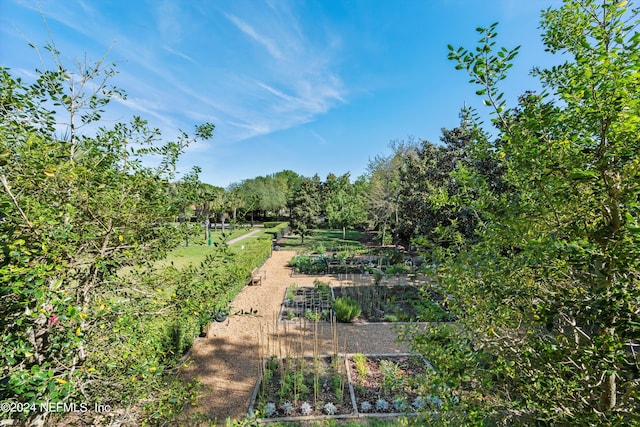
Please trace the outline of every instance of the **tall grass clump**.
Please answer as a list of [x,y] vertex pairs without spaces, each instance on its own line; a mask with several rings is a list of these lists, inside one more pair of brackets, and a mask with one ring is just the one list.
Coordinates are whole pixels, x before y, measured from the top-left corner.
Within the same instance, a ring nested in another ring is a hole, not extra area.
[[347,323],[351,322],[360,315],[362,310],[360,304],[356,301],[350,298],[346,297],[340,297],[335,300],[333,304],[333,308],[336,318],[340,322]]

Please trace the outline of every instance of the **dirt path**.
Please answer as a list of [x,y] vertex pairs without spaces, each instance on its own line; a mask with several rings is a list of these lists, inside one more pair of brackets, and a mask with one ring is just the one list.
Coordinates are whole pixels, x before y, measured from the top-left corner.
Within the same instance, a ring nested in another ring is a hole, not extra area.
[[[231,315],[226,322],[213,324],[206,339],[196,341],[191,352],[191,363],[184,371],[188,377],[197,377],[206,389],[199,403],[199,411],[222,422],[228,417],[241,418],[246,414],[258,374],[260,360],[263,355],[284,354],[296,347],[311,355],[313,349],[312,326],[305,328],[285,323],[278,326],[277,318],[287,287],[293,284],[301,286],[313,286],[314,277],[290,277],[291,270],[285,265],[296,252],[290,251],[275,251],[263,266],[266,276],[261,286],[246,286],[232,303]],[[396,335],[391,325],[377,324],[364,325],[337,324],[338,352],[387,353],[399,353],[408,351],[406,345],[396,342]],[[318,331],[321,354],[332,354],[335,349],[330,324],[321,323]],[[331,277],[320,277],[324,281],[330,281]]]

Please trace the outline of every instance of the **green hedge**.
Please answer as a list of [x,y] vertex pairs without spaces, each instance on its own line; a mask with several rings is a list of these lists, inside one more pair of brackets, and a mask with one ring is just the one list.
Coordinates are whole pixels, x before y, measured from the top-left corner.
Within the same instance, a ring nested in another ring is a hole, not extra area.
[[[265,223],[265,228],[261,234],[260,232],[257,239],[266,239],[270,240],[272,239],[281,237],[289,231],[289,224],[286,222],[279,222],[277,223]],[[268,228],[266,228],[266,224],[276,224]]]
[[265,229],[272,228],[277,226],[281,224],[281,222],[277,221],[270,221],[268,222],[264,222],[263,225]]
[[[116,297],[102,301],[97,308],[99,315],[94,321],[99,322],[108,319],[112,329],[87,337],[87,348],[99,348],[103,350],[90,353],[84,365],[88,376],[95,372],[107,378],[115,378],[120,388],[95,385],[97,391],[108,403],[119,402],[125,407],[148,398],[149,390],[165,390],[169,402],[153,400],[146,408],[152,414],[164,413],[168,408],[180,412],[185,399],[181,393],[186,393],[192,385],[186,381],[179,387],[172,383],[172,389],[166,389],[165,385],[176,379],[174,374],[177,363],[191,347],[205,325],[212,320],[213,313],[228,306],[248,282],[251,271],[264,263],[271,253],[271,240],[248,239],[244,245],[244,249],[236,252],[225,245],[220,245],[217,251],[199,264],[178,269],[171,267],[156,269],[137,276],[141,289],[150,289],[152,292],[142,293],[129,289],[119,289]],[[79,333],[71,331],[74,337]]]
[[233,253],[223,248],[220,253],[209,256],[200,265],[173,271],[164,275],[163,279],[170,281],[176,290],[168,303],[175,308],[169,315],[161,318],[149,319],[149,324],[144,327],[150,335],[159,338],[152,343],[153,351],[161,355],[164,363],[168,364],[175,363],[191,346],[203,327],[212,320],[212,313],[229,305],[249,280],[252,270],[262,265],[271,253],[271,240],[247,240],[242,251]]

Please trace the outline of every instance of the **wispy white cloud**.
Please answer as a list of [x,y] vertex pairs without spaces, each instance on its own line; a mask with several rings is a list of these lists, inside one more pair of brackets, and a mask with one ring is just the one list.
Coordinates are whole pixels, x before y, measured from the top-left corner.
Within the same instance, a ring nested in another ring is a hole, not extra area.
[[158,120],[160,125],[166,129],[176,129],[176,123],[170,114],[164,114],[159,111],[163,108],[161,106],[147,99],[128,97],[125,99],[119,98],[115,98],[114,101],[124,106],[133,112],[144,113],[144,115],[151,116]]
[[92,2],[88,2],[83,0],[75,0],[79,8],[82,12],[83,16],[90,16],[94,20],[97,16],[97,11],[90,3]]
[[238,111],[251,117],[257,116],[260,126],[254,126],[254,132],[268,133],[294,127],[314,120],[317,115],[326,113],[337,105],[345,103],[347,91],[339,77],[336,60],[342,46],[340,37],[328,28],[322,27],[324,31],[305,32],[304,29],[310,27],[304,25],[291,3],[275,1],[269,1],[258,10],[251,10],[250,14],[243,11],[223,12],[224,16],[243,34],[266,49],[273,61],[266,62],[248,54],[248,67],[245,71],[244,84],[248,81],[252,83],[249,87],[244,86],[241,92],[241,100],[235,103]]
[[169,0],[155,1],[154,4],[153,14],[158,32],[161,39],[164,43],[174,45],[179,43],[182,41],[183,33],[183,26],[188,22],[183,15],[182,11],[183,7],[177,2]]
[[[61,3],[52,8],[43,8],[40,2],[35,2],[16,1],[19,5],[27,9],[37,12],[42,15],[45,20],[52,19],[77,32],[95,40],[95,33],[90,32],[92,18],[96,16],[96,11],[88,4],[80,0],[75,0]],[[82,9],[85,19],[79,19],[77,11]]]
[[268,126],[258,124],[246,122],[228,121],[227,124],[234,126],[243,130],[251,137],[265,134],[270,132],[273,130]]
[[261,82],[256,82],[258,86],[286,101],[297,101],[295,102],[299,101],[293,97],[283,93],[283,92],[277,90],[268,85]]
[[288,24],[287,30],[293,33],[297,38],[301,40],[305,38],[304,34],[301,27],[298,17],[296,15],[295,11],[291,8],[291,4],[288,2],[277,0],[267,0],[266,2],[270,9],[278,16],[280,20]]
[[320,135],[316,132],[312,130],[310,132],[312,136],[318,140],[322,145],[325,145],[327,142],[325,138]]
[[280,113],[286,112],[299,113],[309,116],[324,113],[337,101],[345,102],[337,89],[333,84],[320,81],[314,81],[302,80],[297,82],[295,88],[296,96],[291,96],[264,83],[260,82],[256,82],[257,85],[280,99],[272,103],[275,110]]
[[[110,55],[120,63],[117,84],[129,92],[129,99],[117,102],[129,110],[157,120],[159,126],[190,129],[194,121],[215,121],[217,137],[226,142],[234,142],[291,128],[312,121],[319,115],[346,101],[346,91],[338,72],[335,57],[340,48],[340,37],[329,31],[311,33],[299,14],[295,4],[270,0],[266,3],[252,3],[252,7],[239,6],[235,3],[215,5],[199,1],[179,8],[176,2],[164,1],[145,6],[152,25],[132,27],[124,21],[115,26],[100,4],[84,0],[69,0],[53,8],[44,3],[46,17],[57,21],[102,46],[108,46],[118,40]],[[262,51],[236,50],[236,46],[246,45],[248,39],[267,53],[261,56]],[[30,9],[37,9],[36,0],[26,0]],[[165,52],[185,61],[173,60]]]
[[38,74],[32,70],[22,68],[18,68],[13,70],[14,73],[18,76],[25,77],[30,81],[34,81],[38,78]]
[[277,59],[281,59],[285,56],[283,54],[274,41],[267,37],[263,35],[258,33],[253,27],[246,22],[231,14],[224,14],[237,28],[256,42],[264,47],[268,51],[270,55]]
[[192,63],[196,64],[197,62],[191,57],[184,53],[174,49],[166,45],[161,47],[168,52],[172,54],[180,57]]

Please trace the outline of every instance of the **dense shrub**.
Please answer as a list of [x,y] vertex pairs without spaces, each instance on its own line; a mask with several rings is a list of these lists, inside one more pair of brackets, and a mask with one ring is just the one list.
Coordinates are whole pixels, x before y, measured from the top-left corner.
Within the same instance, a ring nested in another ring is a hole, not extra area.
[[391,275],[396,275],[407,274],[411,272],[411,268],[408,266],[404,264],[394,264],[389,266],[388,266],[385,271],[386,274]]
[[[270,240],[272,239],[281,237],[288,232],[289,228],[288,223],[284,222],[277,222],[275,223],[265,223],[265,228],[264,228],[263,232],[258,235],[258,239],[266,239]],[[269,227],[266,226],[268,224],[276,224]]]
[[[263,223],[263,225],[265,229],[272,228],[276,227],[284,223],[277,221],[267,221]],[[286,225],[286,222],[285,223]]]
[[312,257],[308,255],[295,255],[288,264],[288,266],[292,267],[296,273],[307,274],[323,274],[327,273],[328,268],[327,259],[325,256],[314,256]]
[[247,283],[252,270],[263,264],[270,254],[271,245],[269,240],[249,240],[242,251],[231,253],[227,247],[221,247],[219,251],[209,256],[199,265],[178,270],[171,268],[160,278],[166,285],[174,287],[175,291],[163,305],[174,307],[169,316],[151,316],[143,327],[149,330],[150,336],[157,337],[150,340],[149,352],[159,355],[159,363],[172,364],[182,356],[191,346],[205,324],[212,320],[212,314],[226,307]]
[[[175,182],[175,166],[181,153],[194,141],[210,139],[214,126],[208,123],[197,127],[193,138],[186,134],[167,142],[139,116],[126,123],[100,123],[100,116],[112,97],[121,98],[125,93],[107,83],[116,70],[102,63],[78,65],[78,70],[68,70],[60,63],[58,53],[52,48],[55,70],[36,72],[36,82],[28,85],[0,66],[0,166],[3,184],[0,189],[0,380],[0,397],[5,401],[20,402],[25,410],[1,415],[14,425],[67,425],[56,418],[75,418],[70,422],[91,425],[105,423],[135,425],[174,425],[168,419],[181,412],[198,385],[175,375],[176,363],[193,342],[211,310],[228,304],[244,285],[251,270],[260,265],[271,252],[271,240],[248,242],[244,251],[234,255],[224,244],[200,265],[179,270],[158,265],[172,248],[189,240],[200,227],[191,223],[176,224],[171,221],[182,213],[193,189],[201,184],[195,175],[188,181]],[[55,405],[77,402],[110,406],[110,414],[84,414],[81,423],[75,415],[32,410],[44,402]],[[68,123],[78,123],[78,128],[89,125],[81,136]],[[273,232],[281,234],[284,227],[278,225]]]

